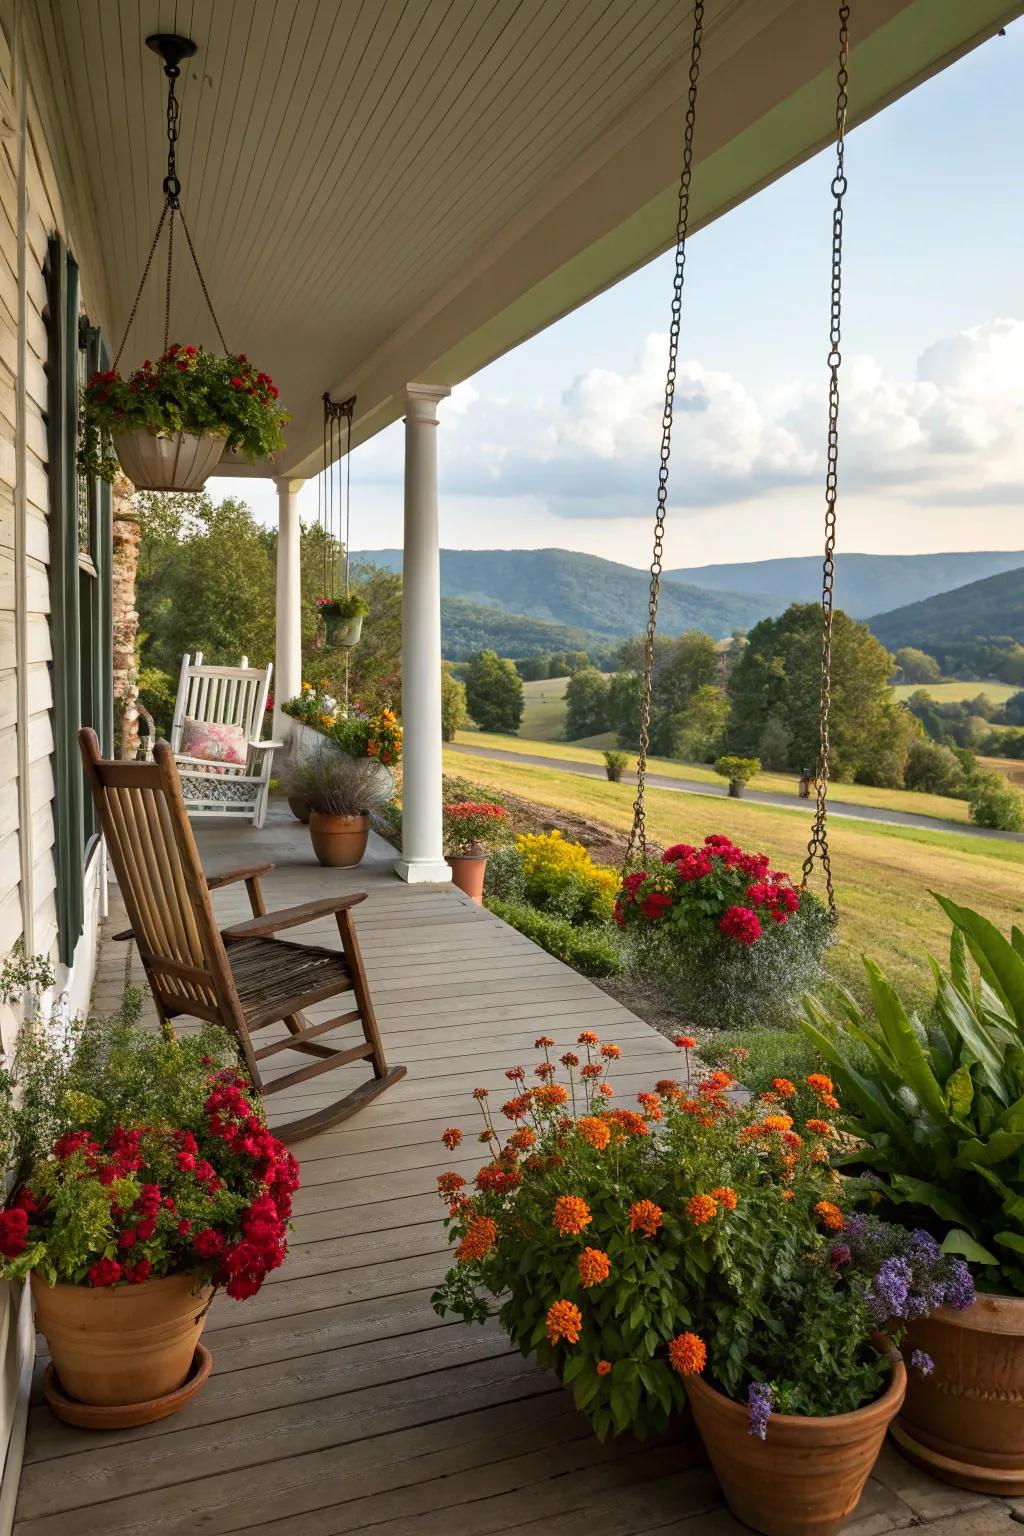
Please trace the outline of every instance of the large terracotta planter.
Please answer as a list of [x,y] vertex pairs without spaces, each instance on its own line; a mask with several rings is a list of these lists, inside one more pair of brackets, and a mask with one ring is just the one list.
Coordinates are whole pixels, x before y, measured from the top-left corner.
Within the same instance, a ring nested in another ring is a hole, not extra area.
[[452,872],[452,883],[478,904],[482,904],[484,883],[487,861],[487,854],[479,855],[451,856],[445,858]]
[[699,1377],[687,1377],[686,1389],[693,1415],[728,1505],[737,1518],[765,1536],[833,1536],[860,1500],[862,1490],[880,1451],[888,1427],[902,1403],[906,1387],[906,1370],[901,1362],[895,1363],[889,1386],[879,1399],[855,1412],[820,1418],[773,1414],[768,1421],[766,1442],[750,1435],[747,1406],[730,1400]]
[[309,818],[309,830],[314,853],[321,864],[330,867],[353,867],[360,863],[366,851],[370,827],[369,814],[343,816],[326,814],[313,810]]
[[288,806],[293,816],[303,824],[308,825],[310,819],[311,809],[308,802],[299,796],[292,795],[287,798]]
[[38,1327],[44,1335],[64,1394],[82,1404],[105,1406],[147,1404],[176,1392],[189,1377],[212,1291],[209,1285],[196,1293],[191,1275],[173,1275],[134,1285],[121,1284],[107,1288],[59,1284],[51,1288],[44,1278],[33,1272],[31,1282]]
[[921,1349],[933,1358],[935,1368],[927,1377],[912,1371],[905,1404],[892,1430],[893,1440],[906,1455],[935,1476],[960,1487],[1003,1496],[1024,1494],[1024,1299],[982,1293],[971,1307],[960,1311],[945,1306],[910,1328],[904,1350]]
[[160,437],[149,427],[137,431],[112,434],[114,448],[122,468],[138,490],[197,491],[202,489],[207,478],[221,458],[227,441],[223,436],[182,432]]

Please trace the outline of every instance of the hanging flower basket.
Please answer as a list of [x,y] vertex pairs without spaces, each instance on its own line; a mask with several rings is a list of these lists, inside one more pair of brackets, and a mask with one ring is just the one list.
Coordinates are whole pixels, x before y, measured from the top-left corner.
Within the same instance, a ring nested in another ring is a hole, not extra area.
[[198,491],[225,451],[241,451],[252,462],[268,458],[283,446],[282,427],[290,418],[277,405],[278,391],[269,374],[257,371],[243,354],[219,356],[196,346],[173,343],[155,363],[149,360],[125,379],[114,368],[94,375],[85,388],[81,416],[78,459],[80,473],[112,481],[119,466],[138,489],[169,491]]
[[318,612],[324,623],[326,644],[331,647],[350,648],[357,644],[361,636],[363,621],[369,611],[367,601],[357,593],[341,599],[317,599]]

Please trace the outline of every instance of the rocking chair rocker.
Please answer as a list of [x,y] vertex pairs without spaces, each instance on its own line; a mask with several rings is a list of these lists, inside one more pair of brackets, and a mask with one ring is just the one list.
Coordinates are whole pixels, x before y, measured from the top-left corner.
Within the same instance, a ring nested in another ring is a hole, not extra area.
[[[406,1074],[405,1066],[387,1066],[351,912],[366,893],[329,896],[268,914],[259,881],[275,865],[261,862],[207,878],[200,862],[170,745],[157,741],[151,764],[103,761],[95,731],[83,728],[78,735],[85,771],[132,927],[118,938],[135,939],[161,1021],[183,1014],[223,1025],[236,1037],[254,1085],[265,1097],[357,1060],[369,1061],[373,1076],[330,1105],[273,1129],[286,1142],[294,1142],[346,1119]],[[244,880],[254,915],[223,930],[216,923],[209,892]],[[342,951],[275,939],[273,935],[328,915],[336,916]],[[353,1007],[325,1021],[311,1025],[302,1017],[303,1008],[351,991]],[[318,1058],[310,1064],[266,1081],[260,1065],[289,1049]],[[315,1037],[356,1021],[361,1023],[363,1042],[343,1050],[322,1044]],[[288,1033],[257,1049],[251,1037],[265,1026],[283,1022]]]

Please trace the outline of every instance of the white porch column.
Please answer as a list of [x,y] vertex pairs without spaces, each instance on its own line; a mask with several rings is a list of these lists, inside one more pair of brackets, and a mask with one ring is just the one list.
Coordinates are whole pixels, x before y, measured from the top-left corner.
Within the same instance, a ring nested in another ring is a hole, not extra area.
[[397,873],[408,882],[449,882],[451,873],[443,857],[442,828],[441,642],[437,478],[437,403],[451,392],[447,388],[411,383],[406,386],[404,510],[402,696],[403,723],[403,788],[402,857],[395,863]]
[[291,721],[281,710],[282,704],[300,692],[302,680],[301,630],[300,535],[298,494],[305,480],[275,477],[279,506],[276,582],[275,664],[272,689],[274,699],[273,730],[274,740],[287,741],[291,733]]

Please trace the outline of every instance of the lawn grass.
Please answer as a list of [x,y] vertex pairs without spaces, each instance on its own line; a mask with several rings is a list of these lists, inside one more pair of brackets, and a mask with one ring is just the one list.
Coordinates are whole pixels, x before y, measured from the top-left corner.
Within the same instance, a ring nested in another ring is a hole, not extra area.
[[950,680],[928,684],[906,684],[893,686],[893,693],[898,700],[904,700],[922,689],[939,703],[950,703],[973,699],[983,694],[997,704],[1001,704],[1019,689],[1015,686],[994,680],[972,681]]
[[[878,809],[900,811],[927,816],[955,823],[967,823],[969,819],[967,802],[947,797],[917,792],[835,782],[831,791],[836,800]],[[468,743],[526,755],[532,753],[572,761],[593,763],[604,767],[601,751],[578,742],[527,739],[524,732],[517,737],[475,732],[458,733],[456,740],[463,739]],[[659,758],[650,758],[648,771],[667,777],[722,785],[722,779],[706,764],[693,764]],[[751,781],[751,789],[788,795],[797,803],[797,779],[795,774],[762,772]]]
[[[861,954],[874,958],[910,1001],[923,1002],[929,994],[928,953],[944,958],[948,943],[948,924],[929,892],[934,889],[984,913],[1004,930],[1024,919],[1024,843],[965,838],[954,830],[932,831],[835,819],[829,829],[840,916],[837,943],[830,956],[830,971],[863,995]],[[652,838],[663,844],[678,841],[698,842],[710,832],[726,832],[744,847],[769,851],[774,865],[799,876],[809,827],[808,808],[784,809],[696,794],[684,797],[667,790],[650,789],[647,798],[647,827]],[[499,792],[505,790],[547,806],[576,812],[626,831],[632,820],[633,789],[534,765],[483,759],[459,752],[457,746],[445,749],[446,770]],[[816,871],[813,888],[821,893],[822,877]]]

